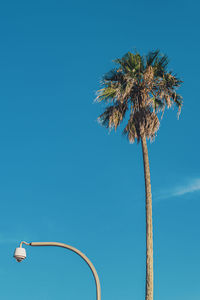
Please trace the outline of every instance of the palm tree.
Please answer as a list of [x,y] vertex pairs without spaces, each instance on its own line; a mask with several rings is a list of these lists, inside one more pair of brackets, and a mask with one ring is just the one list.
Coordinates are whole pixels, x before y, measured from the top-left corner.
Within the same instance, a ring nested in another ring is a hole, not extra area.
[[175,91],[182,83],[172,71],[168,71],[168,59],[166,55],[162,55],[159,50],[149,52],[146,56],[142,56],[138,53],[133,53],[129,52],[120,59],[114,60],[116,67],[109,72],[103,77],[102,84],[102,88],[97,93],[96,101],[106,103],[106,110],[98,118],[99,122],[110,130],[114,128],[116,130],[122,121],[127,122],[123,132],[127,136],[130,143],[141,141],[142,147],[144,171],[146,200],[146,285],[145,300],[153,300],[153,239],[152,216],[152,199],[151,190],[150,173],[147,144],[147,139],[154,140],[156,133],[159,129],[160,121],[166,107],[169,108],[175,104],[178,108],[178,115],[180,114],[182,103],[182,97]]

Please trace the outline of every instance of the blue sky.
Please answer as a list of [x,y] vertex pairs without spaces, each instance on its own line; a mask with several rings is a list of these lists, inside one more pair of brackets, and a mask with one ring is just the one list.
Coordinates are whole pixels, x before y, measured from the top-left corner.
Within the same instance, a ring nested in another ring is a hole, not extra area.
[[55,241],[64,242],[79,248],[92,260],[100,276],[103,299],[144,299],[145,275],[145,235],[144,184],[141,145],[130,145],[120,132],[110,134],[95,121],[104,108],[93,102],[102,75],[113,67],[112,60],[136,48],[142,53],[158,48],[170,57],[170,67],[185,81],[180,91],[184,99],[184,105],[179,121],[175,110],[166,112],[155,142],[148,145],[152,180],[154,233],[155,299],[170,300],[200,300],[199,280],[200,226],[199,212],[200,208],[199,117],[199,54],[200,50],[199,33],[199,3],[177,0],[164,2],[156,1],[78,1],[74,2],[60,1],[8,1],[0,3],[0,83],[0,189],[1,207],[0,230],[1,260],[0,272],[1,286],[0,295],[2,299],[30,300],[64,298],[72,300],[81,298],[94,299],[95,289],[91,274],[87,266],[74,254],[58,248],[27,248],[27,260],[18,265],[12,258],[14,249],[21,240],[34,241]]

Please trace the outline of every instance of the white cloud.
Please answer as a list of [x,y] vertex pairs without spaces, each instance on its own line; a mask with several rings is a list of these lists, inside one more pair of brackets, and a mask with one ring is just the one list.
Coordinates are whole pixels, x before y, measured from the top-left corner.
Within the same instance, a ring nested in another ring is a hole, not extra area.
[[200,191],[200,178],[196,178],[196,179],[191,180],[183,185],[178,186],[171,189],[166,190],[161,192],[155,197],[157,199],[155,200],[165,199],[173,197],[177,197],[182,196],[186,194],[187,194]]

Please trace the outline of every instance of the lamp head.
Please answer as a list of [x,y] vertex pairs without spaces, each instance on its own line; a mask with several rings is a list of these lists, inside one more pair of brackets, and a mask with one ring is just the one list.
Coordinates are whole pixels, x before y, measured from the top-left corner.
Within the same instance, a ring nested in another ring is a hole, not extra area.
[[25,248],[19,247],[20,248],[16,248],[14,254],[14,258],[18,261],[16,262],[20,262],[26,258],[26,252]]

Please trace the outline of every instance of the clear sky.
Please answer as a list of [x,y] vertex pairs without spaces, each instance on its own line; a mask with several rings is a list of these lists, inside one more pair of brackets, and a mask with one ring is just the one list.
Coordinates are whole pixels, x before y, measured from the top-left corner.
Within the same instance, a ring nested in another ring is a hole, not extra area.
[[0,4],[0,148],[0,237],[1,255],[0,278],[1,282],[0,299],[15,300],[95,299],[95,286],[89,269],[79,257],[72,253],[58,248],[27,248],[27,260],[20,264],[16,263],[12,257],[14,249],[21,240],[32,241],[55,241],[64,242],[79,248],[92,260],[99,274],[102,287],[102,296],[104,300],[144,299],[145,277],[145,229],[144,184],[141,145],[130,145],[120,132],[110,134],[95,121],[104,107],[93,102],[102,75],[113,67],[112,60],[136,49],[144,54],[151,50],[158,48],[170,57],[170,67],[185,81],[180,91],[184,99],[184,105],[179,121],[175,110],[166,112],[155,142],[148,145],[152,180],[154,234],[155,300],[200,300],[199,274],[200,264],[200,220],[199,215],[200,205],[199,118],[200,105],[199,96],[200,45],[199,34],[200,25],[199,16],[200,4],[196,1],[156,1],[113,0],[89,1],[14,1],[6,0]]

